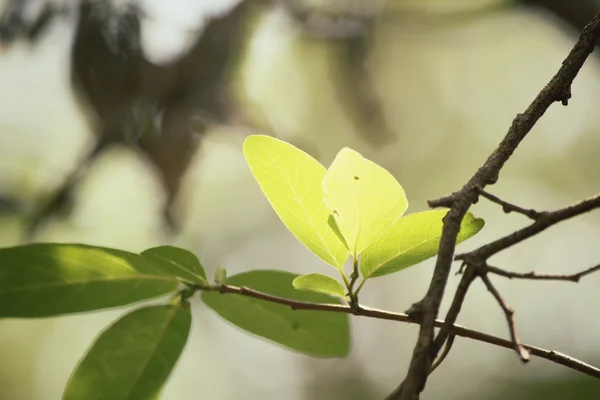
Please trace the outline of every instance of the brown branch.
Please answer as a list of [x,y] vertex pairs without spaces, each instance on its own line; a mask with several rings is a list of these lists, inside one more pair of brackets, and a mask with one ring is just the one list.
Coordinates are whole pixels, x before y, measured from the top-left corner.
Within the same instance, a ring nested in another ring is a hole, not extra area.
[[441,354],[433,365],[431,369],[430,374],[432,374],[443,362],[448,355],[454,343],[454,342],[456,335],[454,332],[451,332],[447,340],[446,340],[442,354]]
[[[217,291],[225,295],[239,295],[267,301],[289,307],[295,310],[305,310],[343,313],[363,317],[415,324],[419,323],[406,314],[390,312],[360,305],[353,311],[351,307],[346,305],[315,303],[292,300],[264,293],[250,288],[227,285],[219,285],[211,286],[199,285],[193,287],[201,291]],[[558,352],[528,345],[522,345],[534,356],[545,359],[592,377],[600,379],[600,369],[584,362]],[[509,349],[514,347],[511,341],[454,324],[450,328],[450,334]],[[443,328],[447,326],[447,322],[440,320],[434,320],[434,327]]]
[[488,258],[497,253],[523,241],[563,221],[590,211],[595,209],[600,208],[600,192],[594,196],[572,205],[555,211],[539,213],[538,217],[533,223],[526,227],[468,253],[460,254],[454,258],[458,260],[468,261],[470,263],[484,263]]
[[477,277],[478,273],[478,269],[471,266],[467,266],[463,263],[461,270],[465,267],[462,278],[458,286],[450,308],[445,318],[446,324],[442,326],[432,345],[432,350],[436,353],[440,351],[445,342],[449,337],[452,331],[453,322],[447,322],[450,321],[456,321],[460,312],[465,299],[471,284]]
[[[457,192],[443,198],[428,202],[431,207],[447,206],[451,208],[444,220],[444,222],[437,260],[429,288],[424,298],[410,309],[408,314],[420,322],[420,331],[406,377],[399,386],[387,399],[393,400],[415,400],[424,389],[430,370],[439,350],[433,346],[434,338],[434,326],[452,265],[456,240],[462,219],[472,204],[478,200],[479,190],[497,181],[500,171],[519,145],[539,119],[553,103],[559,101],[565,106],[571,96],[571,84],[586,60],[600,40],[600,13],[599,11],[583,30],[576,44],[562,64],[558,72],[540,92],[524,113],[517,115],[503,140],[469,181]],[[448,320],[447,324],[453,324],[456,320]]]
[[526,273],[518,273],[487,265],[483,267],[485,271],[491,273],[511,279],[515,278],[518,279],[541,280],[569,281],[578,283],[582,277],[600,271],[600,264],[595,266],[573,274],[541,274],[534,271]]
[[531,209],[526,209],[503,200],[494,195],[491,194],[480,188],[478,188],[479,194],[483,197],[494,203],[500,205],[505,213],[515,212],[524,215],[533,220],[535,220],[539,217],[540,213],[538,211]]
[[528,362],[530,359],[530,354],[521,343],[517,333],[516,326],[514,319],[514,310],[509,306],[496,288],[490,280],[486,273],[480,275],[480,276],[486,287],[492,294],[504,312],[508,325],[513,347],[523,362]]

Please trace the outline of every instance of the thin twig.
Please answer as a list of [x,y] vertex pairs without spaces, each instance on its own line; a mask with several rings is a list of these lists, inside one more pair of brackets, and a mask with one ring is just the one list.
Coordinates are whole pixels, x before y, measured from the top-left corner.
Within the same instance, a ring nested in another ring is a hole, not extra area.
[[430,370],[430,375],[440,366],[445,359],[449,353],[453,345],[456,334],[453,332],[451,332],[446,342],[443,350],[441,354],[433,365],[431,371]]
[[499,268],[487,265],[482,268],[487,272],[512,279],[547,280],[564,281],[579,282],[584,276],[600,271],[600,264],[574,274],[541,274],[534,271],[526,273],[521,273],[509,271]]
[[528,362],[530,359],[530,354],[522,344],[518,336],[514,319],[514,310],[509,306],[490,280],[487,274],[481,274],[480,276],[487,288],[492,294],[502,309],[505,315],[509,328],[510,335],[512,340],[513,347],[523,362]]
[[[411,308],[412,314],[416,316],[421,323],[418,337],[406,376],[400,385],[388,396],[388,400],[415,400],[424,389],[438,349],[434,349],[434,327],[451,269],[456,241],[463,218],[469,209],[477,200],[479,195],[477,188],[485,189],[487,185],[494,184],[497,180],[501,169],[533,127],[551,105],[559,100],[565,106],[571,96],[571,85],[581,68],[600,40],[600,10],[582,31],[577,42],[562,64],[559,70],[551,80],[539,93],[524,113],[517,115],[504,138],[488,158],[461,190],[443,198],[429,201],[431,207],[451,207],[445,218],[434,272],[426,296]],[[454,320],[448,320],[449,324],[454,324]]]
[[479,194],[483,197],[496,204],[500,205],[505,213],[509,213],[513,212],[521,214],[535,221],[539,216],[541,214],[537,211],[532,209],[526,209],[516,205],[503,200],[496,196],[492,194],[487,192],[482,188],[478,188]]
[[567,207],[552,211],[539,213],[538,218],[531,224],[504,237],[483,246],[473,251],[467,253],[456,255],[455,259],[467,261],[470,263],[483,263],[494,254],[513,246],[563,221],[599,208],[600,208],[600,193]]
[[[264,293],[250,288],[227,285],[195,286],[200,291],[217,291],[225,295],[239,295],[267,301],[289,307],[295,310],[305,310],[342,313],[363,317],[415,324],[419,324],[407,314],[386,311],[360,305],[354,312],[351,307],[346,305],[315,303],[292,300]],[[558,352],[528,345],[524,345],[533,355],[551,361],[600,380],[600,369],[584,362]],[[450,328],[450,334],[509,349],[514,347],[511,341],[454,324]],[[434,320],[434,327],[443,328],[447,326],[446,322],[442,320]]]
[[449,337],[452,331],[453,322],[448,321],[456,321],[466,297],[470,286],[477,277],[479,272],[478,268],[466,265],[464,262],[461,266],[462,273],[463,275],[459,283],[451,305],[446,315],[446,324],[442,326],[436,337],[432,346],[432,351],[438,353],[443,346],[445,342]]

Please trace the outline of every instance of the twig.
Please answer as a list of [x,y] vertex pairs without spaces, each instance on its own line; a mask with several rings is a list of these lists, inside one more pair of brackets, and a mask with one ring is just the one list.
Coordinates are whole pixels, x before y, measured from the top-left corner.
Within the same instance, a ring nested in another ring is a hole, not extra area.
[[453,345],[456,335],[454,332],[451,332],[445,344],[443,352],[441,354],[433,365],[430,372],[430,375],[440,366],[445,359],[449,353]]
[[452,331],[453,322],[448,321],[456,321],[461,309],[471,284],[476,278],[478,276],[479,270],[473,266],[469,266],[463,263],[460,269],[464,269],[462,278],[456,290],[456,292],[449,310],[445,318],[446,322],[444,326],[442,326],[436,337],[432,346],[432,351],[436,353],[440,351],[445,342],[449,337]]
[[[351,307],[346,305],[315,303],[292,300],[264,293],[250,288],[227,285],[213,286],[192,286],[201,291],[217,291],[225,295],[239,295],[267,301],[289,307],[295,310],[306,310],[343,313],[363,317],[415,324],[419,323],[406,314],[386,311],[360,305],[354,312]],[[549,360],[589,376],[600,379],[600,369],[584,362],[558,352],[528,345],[523,345],[531,354],[543,359]],[[512,349],[514,345],[511,341],[454,324],[450,328],[450,334],[505,348]],[[443,328],[448,325],[444,320],[434,320],[434,327]]]
[[526,227],[468,253],[460,254],[455,257],[456,260],[462,260],[475,263],[480,262],[484,262],[493,255],[499,252],[523,241],[539,233],[560,222],[585,213],[595,209],[600,208],[600,192],[594,196],[572,205],[564,208],[549,212],[542,212],[534,222]]
[[582,277],[600,271],[600,264],[574,274],[541,274],[534,271],[526,273],[518,273],[487,265],[484,266],[485,271],[491,273],[511,279],[515,278],[518,279],[541,280],[569,281],[578,283]]
[[487,288],[492,294],[502,309],[505,315],[509,328],[510,335],[512,340],[513,347],[523,362],[528,362],[530,359],[530,354],[521,343],[517,333],[516,326],[514,319],[514,310],[509,306],[490,280],[486,273],[479,275]]
[[[579,71],[600,40],[600,11],[583,30],[576,44],[562,64],[558,72],[540,92],[524,113],[517,115],[503,140],[469,181],[465,184],[461,190],[443,198],[429,201],[430,207],[451,207],[445,218],[436,264],[429,288],[424,298],[413,306],[409,314],[420,320],[420,329],[407,374],[401,384],[387,399],[391,400],[414,400],[423,390],[438,350],[433,347],[434,325],[445,290],[453,259],[456,240],[462,220],[468,210],[478,199],[478,188],[484,189],[497,181],[500,171],[522,141],[545,112],[553,103],[559,101],[565,106],[571,96],[571,85]],[[456,319],[446,321],[452,325]]]
[[500,205],[505,213],[515,212],[524,215],[533,220],[535,220],[539,217],[540,213],[538,211],[531,209],[526,209],[503,200],[492,194],[487,192],[481,188],[478,188],[479,194],[483,197],[496,204]]

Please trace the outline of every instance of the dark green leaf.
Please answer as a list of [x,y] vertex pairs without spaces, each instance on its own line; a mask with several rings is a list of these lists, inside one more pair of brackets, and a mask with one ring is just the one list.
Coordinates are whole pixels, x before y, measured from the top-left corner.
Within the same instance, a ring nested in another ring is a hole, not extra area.
[[190,282],[200,284],[208,284],[207,280],[205,270],[195,255],[189,251],[172,246],[160,246],[143,251],[141,254],[156,261],[157,265],[165,272],[169,274]]
[[[221,294],[217,292],[203,292],[201,296],[203,301],[222,317],[240,328],[300,352],[317,357],[343,357],[348,354],[350,347],[350,327],[348,314],[301,310],[294,310],[290,307],[263,300],[236,294]],[[340,300],[318,293],[298,291],[293,287],[292,282],[298,275],[282,271],[252,271],[232,276],[228,280],[228,285],[248,287],[264,293],[297,301],[341,304]]]
[[122,317],[110,326],[99,335],[70,378],[63,396],[63,400],[141,400],[157,398],[185,346],[189,334],[191,323],[191,314],[175,304],[140,308]]
[[97,310],[112,307],[122,306],[168,294],[177,289],[178,280],[160,273],[154,263],[136,254],[118,250],[91,246],[63,244],[32,244],[23,246],[0,249],[0,317],[18,317],[22,318],[41,317]]

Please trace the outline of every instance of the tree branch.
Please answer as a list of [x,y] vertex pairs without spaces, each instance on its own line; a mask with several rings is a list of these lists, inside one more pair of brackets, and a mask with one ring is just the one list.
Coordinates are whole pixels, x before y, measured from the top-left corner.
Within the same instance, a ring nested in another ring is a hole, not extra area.
[[454,321],[451,323],[447,323],[442,326],[432,346],[432,350],[436,353],[440,351],[445,342],[449,337],[452,331],[452,325],[457,319],[471,284],[477,277],[478,272],[476,268],[462,264],[461,269],[466,266],[462,277],[457,288],[456,292],[449,310],[446,316],[446,321]]
[[[566,106],[571,95],[571,84],[586,60],[600,40],[600,13],[599,11],[583,30],[576,44],[565,60],[557,73],[541,91],[524,113],[517,115],[503,140],[469,181],[465,184],[461,190],[443,198],[428,202],[431,207],[451,207],[445,218],[436,264],[429,288],[424,298],[419,302],[414,304],[409,311],[409,315],[420,322],[420,331],[406,377],[400,385],[387,399],[394,400],[415,400],[424,389],[430,370],[439,350],[433,343],[434,326],[451,268],[456,240],[462,219],[472,204],[477,201],[480,189],[496,182],[501,169],[538,120],[554,102],[559,101]],[[446,323],[451,325],[456,321],[448,318]]]
[[513,233],[481,247],[471,252],[457,255],[454,259],[466,261],[470,263],[484,262],[493,255],[499,252],[523,241],[537,234],[558,223],[600,207],[600,193],[573,205],[551,212],[543,212],[539,213],[537,219],[530,225]]
[[[246,287],[223,285],[206,286],[202,285],[196,285],[192,287],[201,291],[217,291],[224,295],[237,295],[249,297],[287,306],[295,310],[305,310],[342,313],[363,317],[415,324],[419,323],[406,314],[390,312],[360,305],[353,311],[351,307],[346,305],[315,303],[292,300],[272,295]],[[576,359],[558,352],[528,345],[522,345],[533,355],[545,359],[595,378],[600,379],[600,369]],[[509,349],[514,347],[511,341],[454,324],[450,326],[450,334]],[[441,320],[434,320],[434,326],[438,328],[446,327],[446,322]]]
[[483,197],[496,204],[500,205],[505,213],[515,212],[524,215],[533,220],[535,220],[539,217],[540,213],[538,211],[531,209],[526,209],[503,200],[494,195],[491,194],[480,188],[478,188],[479,194]]
[[506,317],[513,346],[513,347],[523,362],[528,362],[530,359],[530,354],[523,346],[518,336],[514,319],[514,310],[509,306],[496,288],[490,280],[486,273],[480,275],[487,288],[492,294],[502,309]]
[[440,366],[448,355],[453,345],[456,335],[455,333],[451,332],[446,342],[445,343],[444,349],[442,353],[433,365],[431,370],[430,373],[431,374]]
[[518,273],[487,265],[483,267],[486,272],[491,273],[511,279],[515,278],[518,279],[541,280],[569,281],[577,283],[584,276],[600,271],[600,264],[595,266],[573,274],[540,274],[534,271],[526,273]]

